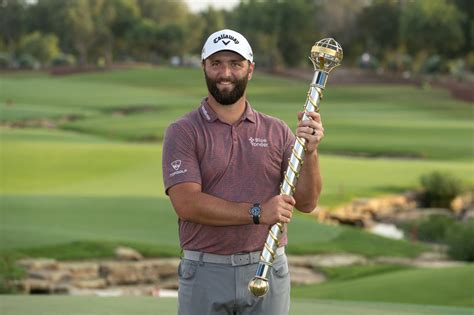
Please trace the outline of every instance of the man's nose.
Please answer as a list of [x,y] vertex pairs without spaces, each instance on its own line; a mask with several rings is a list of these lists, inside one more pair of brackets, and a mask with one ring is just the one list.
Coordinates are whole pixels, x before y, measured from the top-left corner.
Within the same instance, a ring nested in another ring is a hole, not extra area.
[[222,76],[227,78],[231,76],[231,69],[230,65],[224,63],[222,66],[221,70],[221,74]]

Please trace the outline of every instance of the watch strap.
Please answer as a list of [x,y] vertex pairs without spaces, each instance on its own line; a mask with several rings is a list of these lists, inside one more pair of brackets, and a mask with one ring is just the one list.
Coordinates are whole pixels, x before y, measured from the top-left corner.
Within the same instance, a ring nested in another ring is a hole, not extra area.
[[252,212],[252,217],[254,224],[260,224],[260,221],[259,221],[261,213],[261,208],[260,203],[256,203],[252,206],[254,207],[252,208],[257,207],[260,209],[259,215],[254,215]]

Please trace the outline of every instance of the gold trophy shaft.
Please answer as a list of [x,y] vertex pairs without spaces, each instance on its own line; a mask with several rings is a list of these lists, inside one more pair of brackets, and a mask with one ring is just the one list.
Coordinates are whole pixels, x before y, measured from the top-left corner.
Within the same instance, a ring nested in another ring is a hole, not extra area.
[[[319,104],[322,97],[322,92],[325,87],[329,71],[338,66],[342,59],[343,55],[342,49],[338,43],[332,38],[327,38],[318,42],[312,47],[310,59],[313,63],[315,71],[307,96],[306,102],[304,108],[304,114],[302,120],[312,119],[307,114],[311,112],[319,112]],[[264,295],[269,291],[268,274],[276,255],[276,252],[279,246],[279,241],[284,228],[284,224],[280,222],[275,224],[271,227],[262,251],[259,264],[255,276],[249,283],[248,288],[253,295],[259,297]],[[292,196],[295,192],[296,186],[303,161],[306,148],[306,139],[297,137],[294,144],[285,177],[281,185],[280,194],[288,195]]]
[[[279,246],[279,240],[283,231],[284,224],[280,222],[275,224],[270,229],[260,259],[260,261],[255,278],[249,284],[249,291],[255,296],[262,296],[266,294],[269,288],[267,275],[271,267],[276,255],[276,251]],[[306,149],[306,139],[297,137],[294,144],[285,177],[280,189],[280,194],[288,195],[292,196],[294,194],[296,185],[304,157],[304,152]],[[319,101],[322,96],[322,88],[316,85],[316,81],[321,77],[320,74],[315,73],[312,83],[309,90],[304,110],[304,114],[302,120],[306,120],[310,119],[307,113],[312,112],[319,112]]]

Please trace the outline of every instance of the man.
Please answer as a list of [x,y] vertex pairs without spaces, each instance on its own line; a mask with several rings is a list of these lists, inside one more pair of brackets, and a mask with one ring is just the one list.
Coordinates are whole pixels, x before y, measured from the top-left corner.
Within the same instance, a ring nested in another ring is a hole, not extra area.
[[307,139],[307,151],[294,197],[279,194],[279,188],[288,164],[295,138],[288,126],[280,120],[255,111],[246,99],[246,87],[254,72],[253,53],[248,41],[239,33],[225,28],[209,36],[202,51],[202,66],[208,89],[208,96],[202,100],[200,107],[170,125],[166,132],[163,148],[163,174],[166,192],[169,196],[178,217],[180,243],[183,250],[183,256],[179,269],[179,314],[288,314],[290,283],[287,260],[284,251],[287,240],[284,232],[269,278],[270,288],[266,296],[257,298],[250,293],[247,286],[255,274],[261,252],[270,226],[278,222],[287,223],[291,221],[293,206],[304,212],[310,212],[315,208],[321,189],[317,147],[323,137],[323,129],[319,114],[311,113],[311,120],[301,121],[303,113],[298,113],[299,121],[295,135]]

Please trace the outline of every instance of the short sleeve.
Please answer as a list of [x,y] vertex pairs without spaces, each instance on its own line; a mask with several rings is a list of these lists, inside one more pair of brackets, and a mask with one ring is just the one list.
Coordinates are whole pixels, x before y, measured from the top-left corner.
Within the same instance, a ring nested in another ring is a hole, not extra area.
[[176,184],[186,182],[193,182],[201,184],[201,177],[196,148],[196,141],[192,134],[191,130],[187,131],[177,123],[173,123],[167,128],[163,144],[162,167],[163,180],[166,194],[168,194],[168,189]]

